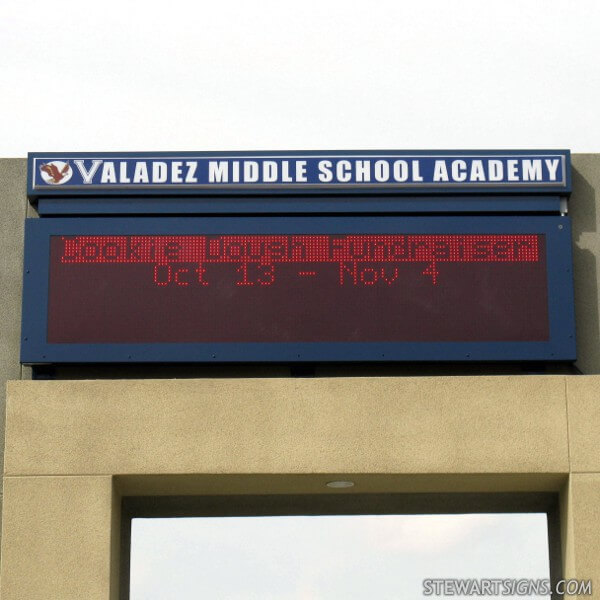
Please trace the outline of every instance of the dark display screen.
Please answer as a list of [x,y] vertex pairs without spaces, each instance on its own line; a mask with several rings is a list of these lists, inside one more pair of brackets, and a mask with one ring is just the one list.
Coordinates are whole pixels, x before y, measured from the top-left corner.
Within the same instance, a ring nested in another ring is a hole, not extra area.
[[414,342],[547,341],[549,337],[548,296],[545,235],[481,234],[335,234],[153,235],[51,235],[47,335],[47,343],[189,343],[248,342]]

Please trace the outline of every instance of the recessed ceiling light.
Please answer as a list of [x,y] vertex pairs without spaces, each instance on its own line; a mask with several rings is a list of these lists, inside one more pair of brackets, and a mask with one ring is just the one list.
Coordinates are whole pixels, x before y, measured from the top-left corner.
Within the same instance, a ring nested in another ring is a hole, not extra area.
[[344,488],[349,488],[354,486],[354,482],[345,480],[338,480],[334,481],[331,481],[327,483],[327,487],[339,489]]

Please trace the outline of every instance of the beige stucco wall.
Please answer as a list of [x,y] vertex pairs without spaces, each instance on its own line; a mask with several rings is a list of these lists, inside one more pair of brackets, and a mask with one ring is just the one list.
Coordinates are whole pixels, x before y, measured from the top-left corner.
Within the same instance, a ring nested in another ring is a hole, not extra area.
[[573,235],[574,285],[576,310],[578,359],[577,365],[582,372],[587,374],[600,373],[600,234],[600,154],[577,154],[573,157],[573,190],[570,203],[570,215],[572,219]]
[[320,472],[383,473],[452,473],[458,463],[463,473],[568,473],[565,377],[412,378],[221,379],[157,381],[28,381],[9,384],[5,473],[23,475],[107,475],[173,473],[316,473]]
[[[22,159],[5,160],[0,160],[0,303],[2,309],[2,318],[0,318],[0,461],[2,457],[4,445],[4,417],[5,385],[8,380],[21,379],[22,371],[19,361],[22,275],[23,255],[23,226],[28,204],[25,194],[26,172],[26,161]],[[0,504],[2,499],[2,490],[0,486]]]
[[146,380],[124,381],[11,381],[8,390],[5,470],[5,495],[0,584],[3,599],[82,598],[116,600],[118,569],[115,554],[119,494],[287,494],[332,492],[324,484],[333,477],[349,477],[357,483],[349,493],[402,492],[556,491],[564,494],[564,562],[567,576],[600,579],[600,463],[600,413],[596,401],[600,388],[600,376],[483,377]]
[[[97,372],[106,379],[91,381],[29,381],[30,370],[19,366],[20,302],[24,216],[35,216],[25,197],[25,160],[0,160],[0,297],[4,311],[0,324],[0,403],[4,404],[4,382],[13,380],[8,386],[0,588],[3,599],[30,598],[117,598],[119,505],[120,494],[202,494],[325,493],[324,483],[333,476],[351,476],[357,486],[348,492],[411,492],[560,491],[563,559],[567,575],[600,580],[600,437],[600,376],[483,376],[499,371],[492,366],[472,377],[439,377],[434,368],[428,377],[398,377],[393,368],[361,372],[368,377],[266,378],[234,378],[242,373],[230,370],[214,378],[168,380],[110,380],[110,373]],[[586,374],[600,374],[600,316],[598,298],[600,259],[599,221],[600,155],[573,155],[574,190],[569,207],[573,222],[575,284],[579,369]]]

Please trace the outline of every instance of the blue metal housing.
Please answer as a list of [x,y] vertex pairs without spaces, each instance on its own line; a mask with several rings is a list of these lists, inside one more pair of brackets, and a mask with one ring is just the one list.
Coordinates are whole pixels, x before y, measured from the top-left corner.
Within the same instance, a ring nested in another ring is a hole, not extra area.
[[[28,219],[26,225],[21,356],[21,362],[28,364],[59,363],[136,363],[153,362],[190,363],[248,362],[415,361],[572,361],[576,358],[570,220],[565,216],[521,216],[507,217],[428,216],[424,217],[344,216],[247,217],[241,216],[217,217],[60,218]],[[46,342],[49,275],[50,236],[99,234],[121,235],[198,234],[283,234],[356,233],[373,234],[390,232],[433,234],[544,234],[546,238],[549,322],[550,337],[547,342],[483,342],[304,343],[68,344],[50,344]]]
[[40,216],[71,216],[84,215],[92,217],[106,215],[183,215],[288,214],[292,215],[313,214],[395,214],[475,213],[498,214],[533,213],[558,213],[561,208],[561,197],[557,195],[531,195],[519,194],[509,195],[504,194],[492,195],[434,196],[428,195],[366,196],[354,194],[339,196],[314,195],[310,196],[284,195],[258,196],[254,195],[235,197],[221,195],[217,197],[181,197],[150,196],[126,197],[113,195],[104,197],[46,197],[38,199],[37,210]]

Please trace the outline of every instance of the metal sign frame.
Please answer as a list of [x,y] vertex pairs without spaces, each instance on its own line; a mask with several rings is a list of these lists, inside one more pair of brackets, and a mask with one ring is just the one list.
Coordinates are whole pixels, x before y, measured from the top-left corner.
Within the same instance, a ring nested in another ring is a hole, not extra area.
[[[241,216],[217,217],[59,218],[26,220],[21,359],[24,364],[65,363],[146,363],[159,362],[182,363],[332,362],[433,361],[571,361],[576,359],[570,222],[568,217],[554,216],[483,217],[449,216],[402,217],[362,216],[245,217]],[[549,324],[550,336],[548,342],[420,342],[266,343],[104,344],[50,344],[45,340],[48,324],[49,250],[52,235],[234,234],[395,233],[443,234],[546,234]]]
[[[554,194],[566,195],[571,191],[570,168],[570,154],[568,150],[453,150],[436,151],[416,150],[340,150],[333,151],[190,152],[29,153],[28,158],[28,197],[32,200],[44,197],[129,196],[144,195],[181,196],[260,195],[285,194],[302,195],[335,194],[398,195],[495,193]],[[368,163],[368,173],[359,168],[359,163]],[[245,166],[251,166],[252,174],[245,175]]]

